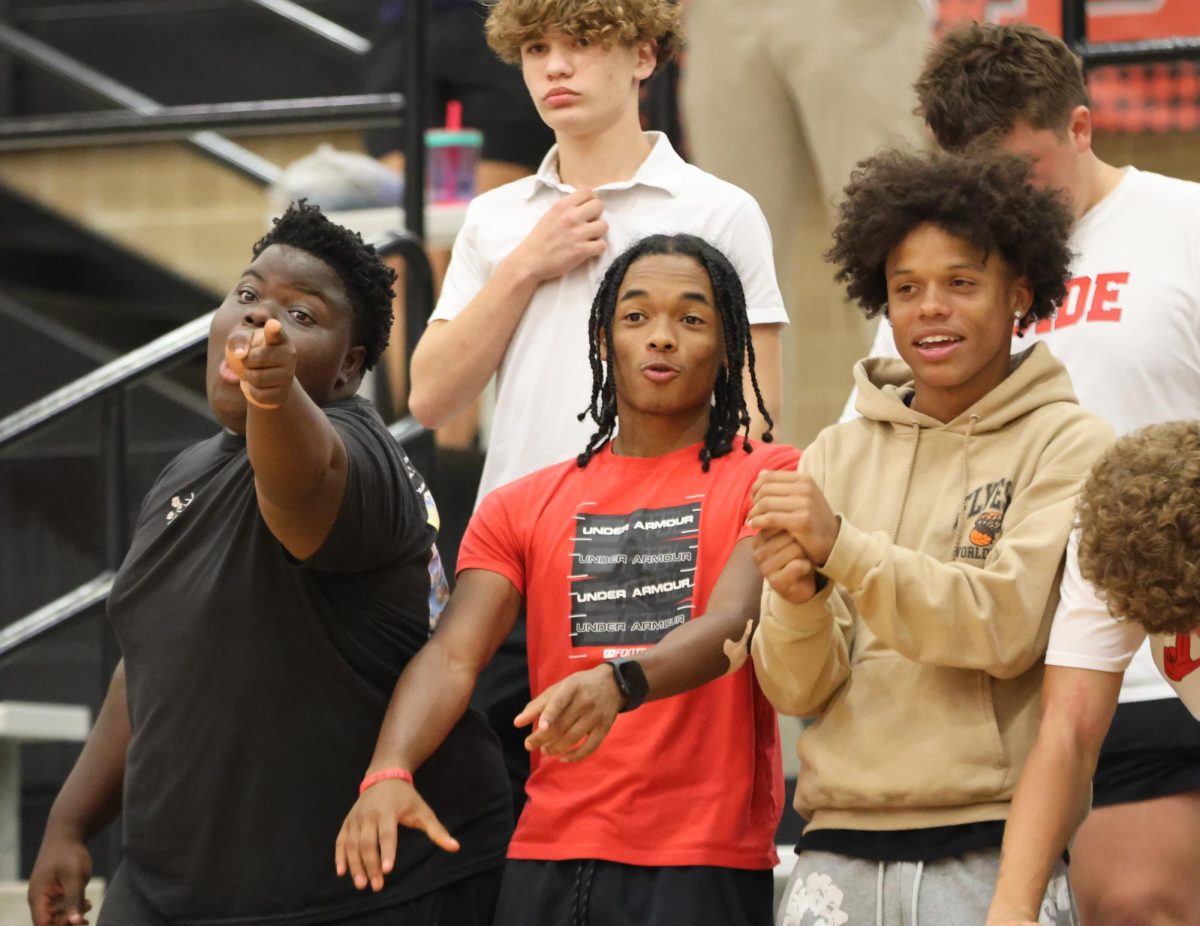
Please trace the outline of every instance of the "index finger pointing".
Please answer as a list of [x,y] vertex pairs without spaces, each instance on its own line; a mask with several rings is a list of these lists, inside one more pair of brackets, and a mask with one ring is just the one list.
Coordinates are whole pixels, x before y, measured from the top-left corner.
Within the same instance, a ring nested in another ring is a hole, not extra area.
[[264,340],[267,345],[278,345],[283,343],[284,339],[281,322],[277,319],[272,318],[267,321],[264,327],[263,332]]

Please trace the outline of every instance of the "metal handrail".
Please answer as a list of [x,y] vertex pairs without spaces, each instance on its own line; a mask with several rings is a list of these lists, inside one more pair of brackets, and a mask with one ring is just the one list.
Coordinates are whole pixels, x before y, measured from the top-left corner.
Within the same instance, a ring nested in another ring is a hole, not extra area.
[[404,97],[398,93],[388,93],[160,107],[153,112],[109,111],[62,114],[24,119],[7,119],[0,123],[0,150],[26,149],[52,144],[56,146],[86,144],[123,143],[138,140],[186,139],[198,131],[260,131],[300,125],[316,128],[357,127],[393,120],[404,113]]
[[[0,49],[35,65],[99,99],[145,115],[155,113],[164,108],[160,103],[124,85],[29,35],[0,21]],[[246,177],[265,185],[272,185],[282,177],[282,170],[275,164],[213,132],[201,132],[190,136],[188,143]]]
[[0,420],[0,449],[10,446],[33,435],[58,418],[90,402],[103,398],[185,358],[206,343],[213,313],[208,313],[85,375]]
[[[127,467],[126,388],[189,355],[206,343],[212,316],[211,312],[102,367],[0,421],[0,449],[26,439],[59,418],[90,402],[101,403],[101,477],[105,492],[104,571],[80,587],[0,630],[0,657],[4,657],[47,632],[83,614],[107,598],[116,571],[128,543],[125,476]],[[406,132],[406,230],[386,236],[377,243],[380,254],[400,253],[406,260],[409,354],[424,325],[425,313],[432,305],[432,275],[422,244],[424,229],[424,134],[418,130]],[[171,119],[171,110],[0,21],[0,48],[42,67],[101,98],[145,116]],[[266,185],[279,181],[280,168],[209,130],[191,135],[188,141],[228,166]],[[405,97],[418,100],[426,78],[426,17],[428,0],[408,0],[405,19],[406,41]],[[410,416],[390,426],[392,435],[403,444],[422,442],[432,448],[431,433]],[[103,646],[106,668],[115,662],[108,633]],[[403,103],[385,95],[394,109]],[[420,126],[420,119],[410,119],[409,125]]]
[[291,0],[244,0],[250,5],[265,12],[273,14],[304,30],[308,33],[323,40],[333,47],[356,56],[366,55],[373,45],[369,40],[310,10]]
[[1063,40],[1081,58],[1085,69],[1109,65],[1151,63],[1155,61],[1200,59],[1200,37],[1181,37],[1094,43],[1087,40],[1087,23],[1086,0],[1063,0],[1062,7]]
[[107,600],[115,577],[114,570],[104,570],[100,574],[57,599],[0,629],[0,659],[51,630],[68,622]]

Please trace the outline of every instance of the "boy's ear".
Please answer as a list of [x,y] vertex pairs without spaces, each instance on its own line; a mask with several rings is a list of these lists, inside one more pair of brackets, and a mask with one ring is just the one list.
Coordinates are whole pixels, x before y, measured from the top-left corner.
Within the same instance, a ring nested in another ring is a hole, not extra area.
[[365,356],[365,347],[358,345],[349,349],[343,358],[336,385],[341,388],[356,378],[361,376],[363,363]]
[[607,362],[608,356],[608,349],[603,329],[595,334],[599,357],[602,363]]
[[1092,121],[1090,111],[1086,106],[1078,105],[1072,111],[1068,124],[1068,133],[1074,148],[1081,153],[1090,150],[1092,145]]
[[652,76],[657,65],[657,43],[653,40],[639,41],[635,46],[637,58],[634,75],[641,83],[647,80]]
[[1024,316],[1030,309],[1034,295],[1032,281],[1026,276],[1022,276],[1015,279],[1009,293],[1012,301],[1011,309],[1014,315]]

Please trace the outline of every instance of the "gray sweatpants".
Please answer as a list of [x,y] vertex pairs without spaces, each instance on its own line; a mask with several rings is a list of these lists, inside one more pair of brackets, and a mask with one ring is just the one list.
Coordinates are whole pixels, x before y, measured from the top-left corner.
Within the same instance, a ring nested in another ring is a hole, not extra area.
[[[788,882],[776,919],[776,926],[983,926],[998,874],[999,849],[984,849],[930,862],[874,862],[821,851],[802,851]],[[1078,926],[1078,917],[1065,866],[1060,859],[1053,874],[1040,913],[1039,923],[1043,926]]]

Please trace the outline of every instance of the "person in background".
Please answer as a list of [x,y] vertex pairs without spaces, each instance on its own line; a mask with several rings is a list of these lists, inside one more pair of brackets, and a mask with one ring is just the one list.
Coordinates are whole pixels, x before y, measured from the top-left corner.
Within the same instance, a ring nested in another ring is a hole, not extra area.
[[[1031,923],[1036,905],[1029,898],[1043,883],[1052,858],[1063,851],[1080,815],[1086,812],[1097,755],[1113,709],[1122,669],[1148,638],[1156,667],[1194,717],[1200,720],[1200,422],[1193,420],[1150,425],[1122,438],[1098,461],[1079,499],[1079,530],[1072,540],[1053,637],[1059,660],[1073,654],[1079,664],[1071,671],[1056,665],[1047,667],[1048,698],[1028,770],[1014,800],[1013,817],[1005,841],[1005,861],[988,922],[997,926]],[[1101,710],[1093,723],[1081,727],[1078,713],[1068,709],[1077,697],[1084,708],[1097,701],[1092,689],[1107,693],[1107,715]],[[1163,912],[1150,922],[1189,923],[1192,911],[1180,908]],[[1187,830],[1171,829],[1166,836],[1185,840]],[[1096,606],[1096,593],[1105,606]]]
[[[474,181],[477,195],[534,173],[554,139],[551,130],[541,121],[518,72],[501,62],[487,45],[484,28],[486,8],[479,0],[432,0],[429,13],[427,57],[431,94],[419,101],[423,129],[439,126],[450,102],[459,103],[463,125],[481,131],[483,139]],[[367,60],[364,93],[401,92],[405,57],[403,21],[405,0],[383,0],[378,11],[378,25]],[[397,408],[407,407],[407,363],[404,330],[403,293],[397,297],[392,347],[385,356]],[[379,127],[364,132],[366,151],[399,174],[404,170],[403,133],[400,128]],[[479,424],[479,402],[473,402],[438,429],[437,442],[442,449],[473,447]],[[437,289],[446,271],[450,253],[442,247],[429,251]],[[403,262],[398,260],[393,264],[402,274]]]
[[871,342],[869,325],[855,313],[841,313],[838,287],[823,274],[821,256],[836,218],[835,202],[857,162],[885,147],[924,147],[925,137],[910,89],[932,36],[935,0],[715,0],[689,0],[683,4],[687,37],[679,95],[689,154],[696,165],[746,190],[762,205],[773,239],[776,271],[794,324],[784,346],[788,407],[783,434],[799,443],[808,443],[835,415],[837,382],[850,383],[849,370]]

